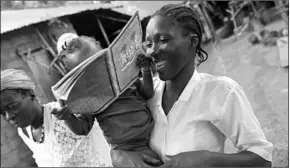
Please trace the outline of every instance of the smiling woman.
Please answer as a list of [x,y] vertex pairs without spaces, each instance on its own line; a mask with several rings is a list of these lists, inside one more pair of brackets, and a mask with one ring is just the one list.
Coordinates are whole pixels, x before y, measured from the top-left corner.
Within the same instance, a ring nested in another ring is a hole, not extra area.
[[60,107],[58,103],[54,102],[49,103],[42,106],[38,103],[33,91],[34,87],[34,84],[24,71],[12,69],[1,70],[1,114],[5,119],[18,128],[18,132],[20,136],[26,144],[32,151],[36,162],[39,167],[75,167],[73,166],[88,167],[109,166],[110,164],[109,153],[103,152],[110,150],[107,148],[102,152],[100,147],[92,146],[95,144],[105,147],[107,145],[100,129],[97,124],[93,127],[93,131],[86,136],[78,136],[72,133],[63,121],[56,119],[51,113],[58,110],[65,110],[65,108]]
[[[252,107],[240,85],[232,79],[222,76],[214,76],[209,74],[196,72],[196,67],[207,59],[207,53],[202,49],[200,45],[202,37],[202,27],[196,14],[189,6],[169,4],[156,11],[150,19],[146,29],[147,54],[154,60],[159,79],[155,80],[154,96],[148,102],[149,108],[153,115],[155,123],[154,128],[151,134],[150,144],[152,149],[156,151],[165,163],[162,167],[224,167],[247,166],[271,166],[273,145],[267,140],[254,113]],[[234,154],[225,154],[224,150],[226,137],[231,140],[239,152]]]

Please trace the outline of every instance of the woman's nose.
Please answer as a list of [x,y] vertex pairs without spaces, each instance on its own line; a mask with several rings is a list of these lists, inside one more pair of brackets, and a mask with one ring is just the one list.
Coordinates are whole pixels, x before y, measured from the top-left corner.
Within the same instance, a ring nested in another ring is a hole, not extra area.
[[156,46],[157,45],[154,46],[151,48],[146,50],[149,51],[147,53],[151,58],[155,59],[159,50]]
[[6,119],[10,121],[10,120],[14,120],[15,116],[14,114],[10,114],[9,112],[5,112],[5,115]]

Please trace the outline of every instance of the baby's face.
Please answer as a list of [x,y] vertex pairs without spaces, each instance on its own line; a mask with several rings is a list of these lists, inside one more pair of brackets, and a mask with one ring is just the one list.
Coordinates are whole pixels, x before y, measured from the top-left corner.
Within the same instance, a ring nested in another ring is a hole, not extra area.
[[82,62],[91,56],[92,56],[101,49],[101,48],[93,44],[87,43],[89,42],[84,42],[84,43],[81,47],[73,52],[68,52],[62,59],[67,70],[69,71],[76,67],[77,66]]
[[65,66],[68,71],[72,70],[72,69],[78,65],[83,61],[86,59],[82,56],[82,52],[78,50],[72,53],[67,53],[66,56],[62,57],[64,58],[62,59]]

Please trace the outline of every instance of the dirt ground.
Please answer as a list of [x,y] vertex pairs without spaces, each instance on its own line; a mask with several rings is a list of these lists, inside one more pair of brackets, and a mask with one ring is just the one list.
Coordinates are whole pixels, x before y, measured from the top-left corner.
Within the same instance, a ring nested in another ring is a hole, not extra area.
[[[222,42],[218,49],[213,48],[211,44],[204,47],[209,54],[209,59],[198,68],[199,72],[206,72],[215,75],[224,75],[230,77],[238,82],[244,89],[266,136],[268,140],[274,144],[273,158],[272,167],[288,167],[288,96],[288,68],[284,68],[280,66],[279,54],[277,46],[270,47],[259,44],[254,46],[249,43],[248,40],[249,35],[245,35],[238,40],[234,40],[234,36],[222,41]],[[284,23],[281,21],[277,21],[265,27],[274,30],[278,30],[284,27]],[[231,143],[227,140],[226,151],[230,153],[236,150]]]

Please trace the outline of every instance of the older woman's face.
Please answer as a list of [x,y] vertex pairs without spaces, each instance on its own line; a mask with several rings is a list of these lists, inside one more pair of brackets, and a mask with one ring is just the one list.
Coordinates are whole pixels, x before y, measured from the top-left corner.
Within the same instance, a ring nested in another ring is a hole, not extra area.
[[34,105],[33,101],[30,96],[21,94],[15,90],[5,90],[1,92],[1,113],[4,117],[4,119],[8,121],[15,126],[23,128],[28,126],[32,124],[34,119],[36,115],[32,110]]
[[159,75],[160,79],[165,81],[174,79],[187,64],[194,61],[194,57],[195,53],[192,52],[194,51],[192,48],[191,42],[189,36],[184,36],[182,27],[178,23],[174,23],[172,18],[168,17],[158,16],[154,16],[149,22],[146,29],[147,54],[152,57],[155,63],[156,69]]

